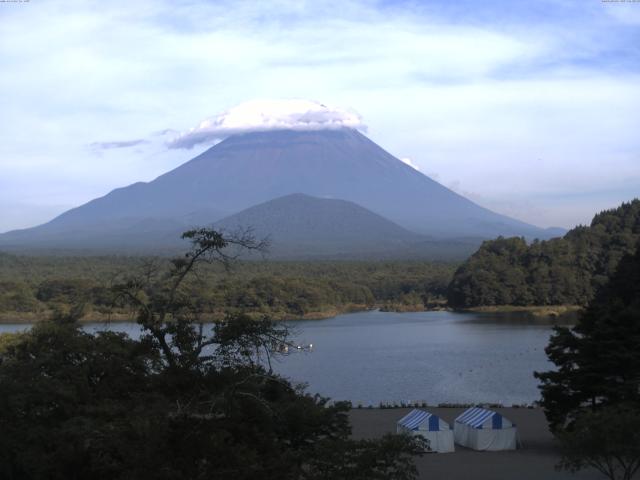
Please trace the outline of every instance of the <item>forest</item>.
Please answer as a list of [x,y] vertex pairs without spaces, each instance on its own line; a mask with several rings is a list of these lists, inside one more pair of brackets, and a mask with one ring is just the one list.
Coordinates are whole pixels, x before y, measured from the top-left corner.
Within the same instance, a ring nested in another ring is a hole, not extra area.
[[[370,308],[399,311],[418,310],[443,304],[456,264],[420,261],[366,262],[306,262],[238,261],[228,271],[220,265],[204,265],[196,278],[189,279],[185,286],[201,303],[207,320],[221,318],[230,313],[243,312],[258,317],[264,314],[276,319],[329,317],[339,313]],[[0,320],[7,322],[40,320],[58,311],[67,311],[74,305],[84,305],[84,321],[129,320],[132,313],[115,299],[112,286],[129,276],[161,271],[170,268],[169,259],[158,257],[109,257],[19,256],[0,253]]]
[[477,252],[458,268],[448,290],[448,301],[451,306],[462,308],[480,306],[509,305],[525,306],[536,305],[586,305],[600,288],[612,275],[624,255],[633,253],[640,237],[640,200],[635,199],[614,209],[601,212],[595,216],[589,226],[579,226],[569,231],[564,237],[543,241],[533,241],[530,245],[522,238],[502,238],[484,242]]

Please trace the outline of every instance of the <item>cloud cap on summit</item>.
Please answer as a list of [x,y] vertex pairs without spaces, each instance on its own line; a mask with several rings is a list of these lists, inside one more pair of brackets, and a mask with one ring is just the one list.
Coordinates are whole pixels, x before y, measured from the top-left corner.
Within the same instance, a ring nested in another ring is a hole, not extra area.
[[331,130],[346,127],[367,131],[360,115],[354,111],[326,105],[316,101],[297,99],[276,100],[272,99],[264,99],[244,102],[215,116],[204,120],[197,126],[179,135],[166,143],[171,148],[185,148],[189,149],[199,144],[216,142],[232,135],[251,132],[289,129],[294,130]]

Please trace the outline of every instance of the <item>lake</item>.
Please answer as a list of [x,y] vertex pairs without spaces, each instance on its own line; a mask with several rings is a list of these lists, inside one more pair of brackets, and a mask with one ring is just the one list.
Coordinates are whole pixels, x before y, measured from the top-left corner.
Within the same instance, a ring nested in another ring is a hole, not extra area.
[[[274,365],[275,370],[296,382],[307,382],[309,390],[339,400],[351,400],[354,404],[375,405],[384,402],[472,403],[501,403],[505,405],[531,403],[539,399],[537,380],[533,378],[533,371],[549,370],[552,366],[543,352],[553,328],[548,322],[534,321],[527,315],[441,312],[396,313],[369,311],[342,315],[324,320],[290,322],[297,344],[314,344],[311,352],[295,352],[280,358]],[[88,324],[84,327],[91,332],[105,328],[126,332],[136,338],[140,331],[136,323],[113,323],[109,324]],[[0,325],[0,331],[14,331],[27,328],[23,325]]]

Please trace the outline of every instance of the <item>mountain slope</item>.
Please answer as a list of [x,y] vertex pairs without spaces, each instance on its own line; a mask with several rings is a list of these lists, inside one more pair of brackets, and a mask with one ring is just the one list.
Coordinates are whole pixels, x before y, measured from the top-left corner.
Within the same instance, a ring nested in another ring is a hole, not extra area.
[[220,210],[232,212],[281,196],[299,192],[322,198],[334,198],[352,201],[385,217],[413,231],[446,237],[461,236],[480,236],[490,238],[499,234],[546,237],[546,232],[530,225],[494,213],[479,206],[446,188],[392,156],[356,130],[342,130],[257,132],[231,137],[175,170],[158,178],[154,187],[170,190],[177,185],[188,186],[194,203],[210,199]]
[[257,237],[270,237],[270,255],[280,257],[355,255],[364,255],[374,253],[400,254],[409,247],[424,241],[423,237],[408,231],[390,221],[351,202],[332,199],[320,199],[302,194],[291,194],[249,208],[215,223],[216,228],[228,231],[251,227]]
[[299,192],[318,197],[351,201],[415,232],[443,238],[464,237],[492,238],[498,235],[517,235],[548,238],[549,232],[485,209],[446,188],[392,156],[359,132],[349,129],[340,130],[256,132],[233,136],[214,146],[192,160],[148,183],[141,182],[115,190],[107,195],[64,213],[45,225],[0,236],[0,246],[18,243],[24,247],[45,243],[55,236],[55,244],[82,243],[79,238],[86,238],[85,245],[94,237],[103,238],[103,233],[122,238],[115,244],[127,244],[130,232],[136,232],[136,222],[164,222],[172,226],[157,232],[155,238],[173,232],[176,225],[208,224],[225,216],[279,197]]

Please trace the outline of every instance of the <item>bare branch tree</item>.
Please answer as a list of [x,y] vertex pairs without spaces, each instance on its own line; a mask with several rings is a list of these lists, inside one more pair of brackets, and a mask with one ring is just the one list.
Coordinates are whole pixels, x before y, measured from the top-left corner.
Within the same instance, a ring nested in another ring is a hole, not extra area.
[[118,299],[127,303],[136,309],[138,322],[159,346],[169,366],[173,367],[193,365],[206,348],[216,343],[215,337],[208,337],[201,320],[201,306],[192,298],[183,292],[182,288],[187,278],[196,275],[200,264],[221,264],[227,271],[240,254],[253,251],[265,254],[268,246],[268,239],[257,239],[249,227],[229,234],[206,228],[196,228],[183,233],[182,238],[191,242],[191,248],[184,256],[172,258],[169,262],[169,268],[165,273],[157,260],[150,260],[144,263],[138,273],[125,282],[114,287]]

